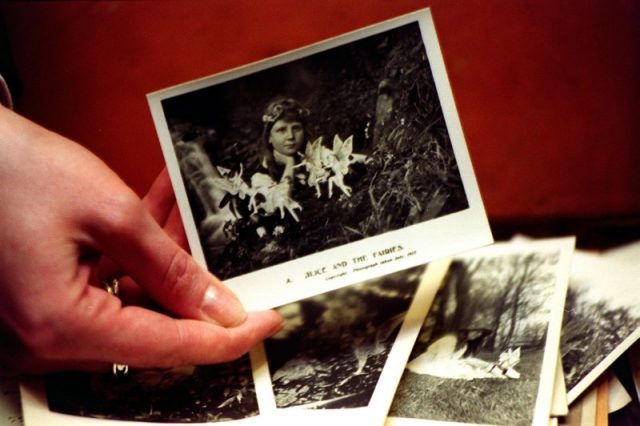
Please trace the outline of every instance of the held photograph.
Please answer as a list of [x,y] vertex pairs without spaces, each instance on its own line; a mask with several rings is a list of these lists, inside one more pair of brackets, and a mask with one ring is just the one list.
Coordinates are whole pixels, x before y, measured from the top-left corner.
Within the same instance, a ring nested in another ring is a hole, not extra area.
[[497,244],[454,259],[447,280],[435,299],[421,330],[390,410],[388,425],[447,424],[548,425],[557,366],[563,304],[568,282],[570,256],[574,242],[572,237],[519,245]]
[[[492,242],[486,218],[453,101],[429,12],[425,10],[231,71],[150,94],[148,98],[194,256],[223,279],[251,306],[254,287],[270,278],[270,295],[258,303],[260,308],[273,307],[345,285],[406,268]],[[447,242],[426,245],[425,240]]]

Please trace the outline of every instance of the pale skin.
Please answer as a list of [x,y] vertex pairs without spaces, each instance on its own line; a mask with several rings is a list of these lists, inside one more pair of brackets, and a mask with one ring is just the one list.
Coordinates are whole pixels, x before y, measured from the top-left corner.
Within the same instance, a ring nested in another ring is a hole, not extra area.
[[[281,317],[273,311],[246,313],[235,295],[214,276],[196,264],[184,248],[185,238],[167,174],[163,171],[142,200],[100,160],[81,146],[27,120],[4,107],[0,107],[0,306],[0,365],[15,372],[37,372],[66,369],[104,369],[115,363],[155,368],[224,362],[239,357],[260,341],[278,331],[283,323]],[[101,282],[111,276],[120,276],[122,301],[104,290]],[[151,300],[162,311],[135,304]]]
[[304,141],[304,128],[301,122],[280,119],[275,122],[270,131],[269,138],[269,142],[273,147],[273,152],[276,162],[286,167],[281,180],[288,178],[292,181],[293,175],[293,168],[295,161],[295,155],[301,148]]

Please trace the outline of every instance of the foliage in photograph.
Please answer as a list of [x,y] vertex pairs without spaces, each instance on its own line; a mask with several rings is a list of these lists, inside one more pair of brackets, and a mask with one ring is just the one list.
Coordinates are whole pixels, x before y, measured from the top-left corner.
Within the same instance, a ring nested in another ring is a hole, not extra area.
[[[468,204],[418,24],[410,24],[237,79],[165,100],[163,106],[181,168],[209,268],[224,278],[233,277],[327,249],[466,209]],[[279,97],[295,102],[302,118],[305,147],[290,156],[295,163],[290,179],[281,179],[281,174],[265,177],[259,143],[281,110],[264,108]]]
[[563,333],[561,343],[561,354],[567,389],[571,390],[592,371],[627,338],[640,327],[640,317],[634,314],[631,308],[627,306],[612,306],[604,300],[594,301],[585,296],[586,289],[570,286],[567,294],[565,314],[563,320]]
[[523,252],[493,257],[474,257],[456,261],[452,264],[445,284],[437,294],[413,350],[390,412],[391,416],[472,423],[510,425],[531,424],[536,401],[549,321],[551,299],[555,286],[554,266],[559,262],[559,252]]
[[298,407],[319,409],[363,407],[368,405],[399,329],[415,292],[424,268],[420,267],[396,273],[379,279],[344,288],[281,307],[279,311],[285,318],[284,330],[266,342],[266,349],[276,402],[279,408]]
[[49,375],[45,380],[50,410],[72,415],[105,419],[167,423],[192,423],[219,422],[256,416],[259,412],[249,358],[245,356],[236,361],[228,363],[208,366],[186,367],[169,370],[142,370],[132,371],[125,377],[116,377],[111,374],[69,373],[60,373]]

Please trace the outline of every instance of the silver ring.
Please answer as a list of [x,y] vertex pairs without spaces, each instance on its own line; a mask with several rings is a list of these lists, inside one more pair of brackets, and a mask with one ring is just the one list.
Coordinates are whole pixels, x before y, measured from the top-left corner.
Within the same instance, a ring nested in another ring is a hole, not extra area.
[[[118,297],[119,291],[119,278],[111,278],[103,281],[102,283],[106,291],[113,296]],[[119,377],[123,377],[127,375],[129,370],[129,366],[125,364],[120,364],[114,363],[112,366],[112,372],[114,376]]]
[[111,278],[103,281],[103,285],[106,291],[110,294],[116,296],[118,296],[119,292],[119,279],[117,278]]
[[114,376],[119,377],[123,377],[127,375],[128,374],[129,366],[125,364],[120,364],[114,363],[112,366],[112,372]]

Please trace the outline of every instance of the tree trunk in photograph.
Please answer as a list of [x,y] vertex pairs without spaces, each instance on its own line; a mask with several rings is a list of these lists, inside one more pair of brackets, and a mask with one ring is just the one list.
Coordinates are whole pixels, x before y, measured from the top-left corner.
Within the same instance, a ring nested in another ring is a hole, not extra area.
[[395,92],[392,85],[388,79],[383,79],[378,86],[378,94],[376,103],[375,120],[373,136],[373,144],[374,148],[388,132],[390,123],[393,116],[394,108]]

